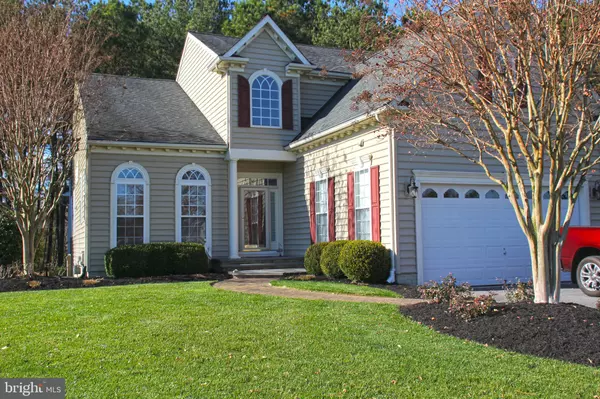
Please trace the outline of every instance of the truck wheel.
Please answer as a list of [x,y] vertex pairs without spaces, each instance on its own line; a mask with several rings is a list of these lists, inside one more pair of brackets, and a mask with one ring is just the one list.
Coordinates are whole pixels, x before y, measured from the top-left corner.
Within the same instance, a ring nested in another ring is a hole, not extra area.
[[579,264],[577,270],[577,284],[584,294],[594,297],[600,297],[600,257],[596,256],[591,256],[583,259]]

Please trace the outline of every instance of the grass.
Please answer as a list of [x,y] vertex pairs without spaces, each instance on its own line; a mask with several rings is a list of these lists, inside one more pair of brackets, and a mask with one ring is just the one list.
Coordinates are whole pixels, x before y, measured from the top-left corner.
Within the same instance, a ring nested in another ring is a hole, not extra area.
[[392,298],[402,298],[402,295],[390,290],[360,285],[349,284],[337,282],[317,281],[285,280],[275,280],[270,282],[272,286],[284,287],[302,290],[333,293],[338,294],[346,294],[364,296],[391,297]]
[[339,397],[350,398],[591,398],[599,393],[600,370],[571,364],[510,353],[436,333],[403,317],[393,305],[300,300],[220,291],[203,282],[191,282],[0,294],[0,377],[64,377],[67,381],[67,398],[305,398]]

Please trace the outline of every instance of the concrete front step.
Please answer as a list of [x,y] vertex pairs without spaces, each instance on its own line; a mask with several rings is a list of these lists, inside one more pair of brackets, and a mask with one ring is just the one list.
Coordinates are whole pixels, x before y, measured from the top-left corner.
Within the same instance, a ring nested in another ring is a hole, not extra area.
[[276,257],[270,258],[261,258],[251,257],[249,258],[245,258],[233,260],[227,260],[222,262],[222,266],[226,271],[239,270],[251,270],[274,269],[280,269],[303,268],[303,258]]
[[278,269],[271,269],[249,270],[236,270],[227,272],[235,279],[252,278],[279,278],[285,275],[292,275],[305,274],[306,270],[303,268],[280,268]]

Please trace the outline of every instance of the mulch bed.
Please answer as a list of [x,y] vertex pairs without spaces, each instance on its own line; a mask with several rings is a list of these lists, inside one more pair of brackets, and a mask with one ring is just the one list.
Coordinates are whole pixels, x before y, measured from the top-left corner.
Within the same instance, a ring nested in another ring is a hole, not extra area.
[[285,276],[284,274],[284,279],[292,280],[311,281],[322,281],[333,282],[356,285],[362,285],[377,288],[390,290],[402,295],[405,298],[421,299],[421,297],[416,286],[401,285],[395,284],[367,284],[365,283],[357,284],[348,279],[334,279],[321,275],[317,276],[311,275],[295,275]]
[[[35,276],[31,279],[27,278],[22,278],[0,279],[0,292],[48,290],[76,288],[87,288],[107,286],[129,285],[136,284],[161,283],[182,282],[216,280],[223,280],[229,278],[229,275],[218,273],[205,273],[207,274],[184,275],[177,275],[153,277],[133,278],[122,278],[92,277],[88,279],[84,279],[71,277],[51,277]],[[30,282],[36,281],[41,284],[33,289],[30,285],[38,285]]]
[[496,305],[490,314],[466,321],[459,316],[447,313],[447,304],[424,304],[400,308],[401,313],[442,333],[511,351],[543,357],[557,359],[596,367],[600,366],[600,310],[574,304],[565,304],[551,305],[527,303],[507,304]]

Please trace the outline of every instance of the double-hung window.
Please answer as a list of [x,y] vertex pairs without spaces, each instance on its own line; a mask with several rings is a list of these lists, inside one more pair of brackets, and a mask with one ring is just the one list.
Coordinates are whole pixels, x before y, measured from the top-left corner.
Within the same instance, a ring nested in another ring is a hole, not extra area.
[[211,250],[211,190],[210,177],[207,170],[197,165],[192,164],[184,167],[180,170],[177,176],[176,187],[176,205],[177,209],[176,222],[176,241],[181,242],[190,242],[199,243],[204,245],[209,254]]
[[317,242],[326,242],[329,240],[328,233],[328,192],[327,179],[323,179],[315,182],[315,205],[317,238]]
[[354,186],[355,204],[355,217],[356,239],[361,240],[371,240],[371,203],[370,180],[370,176],[369,169],[363,169],[355,172]]
[[281,80],[274,74],[268,71],[260,71],[259,75],[250,77],[251,91],[251,125],[254,127],[260,127],[281,128],[282,111],[281,104]]
[[113,217],[111,231],[111,246],[130,245],[139,244],[147,242],[149,237],[148,214],[148,176],[145,170],[139,165],[131,163],[127,163],[119,166],[113,173],[113,188],[112,211]]

